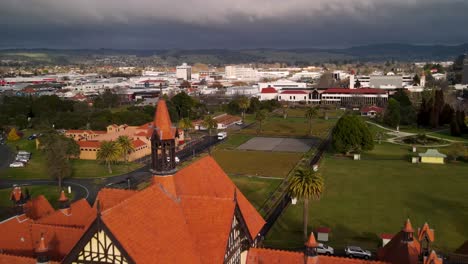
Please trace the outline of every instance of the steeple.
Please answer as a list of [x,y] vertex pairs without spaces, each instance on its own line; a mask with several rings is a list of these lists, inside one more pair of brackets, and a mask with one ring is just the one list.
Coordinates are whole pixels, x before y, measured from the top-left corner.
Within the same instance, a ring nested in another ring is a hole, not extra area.
[[411,242],[413,241],[413,237],[414,229],[412,227],[411,223],[409,219],[407,219],[402,230],[403,234],[404,233],[403,237],[403,241],[406,242]]
[[306,248],[306,252],[305,252],[307,257],[315,257],[318,255],[317,251],[318,243],[317,243],[313,232],[311,232],[311,233],[308,240],[305,244]]
[[176,169],[175,154],[175,139],[177,132],[176,128],[172,126],[172,124],[165,100],[159,99],[153,123],[154,129],[151,139],[152,151],[152,155],[151,172],[156,175],[170,175],[174,173]]
[[45,235],[41,234],[41,239],[40,239],[38,247],[35,250],[37,261],[36,263],[39,264],[45,264],[49,263],[48,252],[48,246],[47,248],[45,241],[44,236]]

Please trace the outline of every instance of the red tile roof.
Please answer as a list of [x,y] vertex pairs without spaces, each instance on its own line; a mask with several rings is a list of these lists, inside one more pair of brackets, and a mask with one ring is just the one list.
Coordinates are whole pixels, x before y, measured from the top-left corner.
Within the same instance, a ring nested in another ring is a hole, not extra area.
[[160,99],[158,102],[154,120],[154,125],[158,134],[160,139],[165,140],[170,139],[174,139],[175,137],[175,129],[172,125],[169,114],[166,104],[165,100]]
[[108,188],[104,188],[99,191],[99,192],[97,196],[96,201],[93,207],[96,208],[97,204],[97,201],[99,201],[102,212],[103,211],[113,207],[137,193],[137,192],[132,190],[112,189]]
[[420,244],[414,237],[412,242],[407,242],[403,241],[405,232],[401,231],[396,235],[382,248],[378,249],[378,258],[385,261],[389,262],[393,264],[417,264],[418,262],[420,251]]
[[[247,255],[247,259],[246,264],[271,264],[275,263],[282,264],[304,264],[304,253],[300,252],[277,250],[261,248],[250,248]],[[325,256],[320,255],[315,257],[309,257],[307,260],[307,264],[389,264],[381,261],[370,261],[358,259],[353,259],[341,257]]]
[[370,88],[351,89],[345,88],[331,88],[326,90],[321,94],[386,94],[386,92],[385,90]]
[[30,218],[35,220],[50,214],[54,212],[53,208],[48,201],[43,195],[39,195],[39,196],[30,200],[24,205],[24,209],[26,216]]
[[[0,264],[36,264],[37,262],[36,258],[28,257],[17,256],[13,255],[3,254],[0,253]],[[49,260],[48,264],[57,264],[60,262],[50,261]]]
[[418,231],[418,240],[421,241],[422,241],[425,236],[429,239],[430,242],[434,242],[435,239],[434,234],[434,230],[429,227],[428,223],[425,223],[422,228],[421,227]]
[[277,93],[277,90],[273,87],[268,87],[266,88],[262,88],[261,93],[264,94],[268,94]]
[[308,94],[308,92],[304,91],[285,91],[281,92],[281,94]]
[[395,236],[392,234],[390,234],[384,233],[380,235],[380,238],[383,239],[391,239]]
[[414,230],[411,224],[410,219],[407,219],[403,228],[402,231],[410,233],[413,233],[414,231]]
[[331,233],[331,228],[325,227],[318,227],[320,228],[316,228],[316,232],[319,233]]
[[76,141],[76,142],[80,147],[81,148],[100,148],[101,142],[97,141]]
[[425,258],[423,264],[443,264],[443,261],[440,259],[439,258],[435,252],[436,251],[432,251],[429,256]]
[[134,148],[138,148],[146,145],[146,143],[139,139],[135,140],[132,142]]
[[66,196],[64,191],[62,190],[60,194],[60,196],[58,201],[60,202],[64,202],[68,201],[68,198]]
[[94,219],[96,215],[96,210],[91,207],[85,199],[81,199],[71,204],[69,210],[58,210],[48,215],[37,220],[36,222],[42,224],[63,226],[72,227],[86,228],[91,224]]

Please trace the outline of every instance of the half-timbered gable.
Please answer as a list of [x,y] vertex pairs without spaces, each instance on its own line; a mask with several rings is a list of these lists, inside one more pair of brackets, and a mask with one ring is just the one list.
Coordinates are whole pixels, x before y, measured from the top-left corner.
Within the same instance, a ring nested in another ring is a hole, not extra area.
[[229,234],[227,246],[224,258],[224,264],[241,264],[241,254],[246,251],[252,246],[253,242],[252,238],[250,236],[247,226],[240,210],[238,206],[236,200],[236,205],[233,218],[232,217],[231,229]]
[[81,264],[87,264],[91,263],[96,264],[110,264],[114,263],[119,264],[130,264],[135,263],[129,256],[127,252],[123,248],[115,237],[104,224],[99,215],[98,217],[65,259],[62,263]]

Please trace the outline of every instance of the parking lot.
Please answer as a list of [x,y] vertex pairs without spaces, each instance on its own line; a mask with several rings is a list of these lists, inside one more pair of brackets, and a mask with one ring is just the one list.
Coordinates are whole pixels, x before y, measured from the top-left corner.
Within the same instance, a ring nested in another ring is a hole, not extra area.
[[256,137],[251,139],[245,143],[239,146],[237,149],[242,150],[270,151],[279,152],[307,152],[311,148],[317,145],[320,140],[317,139],[286,138],[260,137]]

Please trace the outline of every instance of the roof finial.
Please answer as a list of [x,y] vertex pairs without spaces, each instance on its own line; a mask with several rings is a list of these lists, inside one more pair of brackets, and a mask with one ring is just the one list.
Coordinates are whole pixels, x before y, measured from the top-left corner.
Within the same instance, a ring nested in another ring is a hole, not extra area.
[[37,264],[44,264],[49,263],[49,259],[47,255],[48,249],[48,248],[46,245],[43,232],[42,234],[41,232],[41,236],[38,247],[34,250],[37,256],[36,262],[37,260]]

